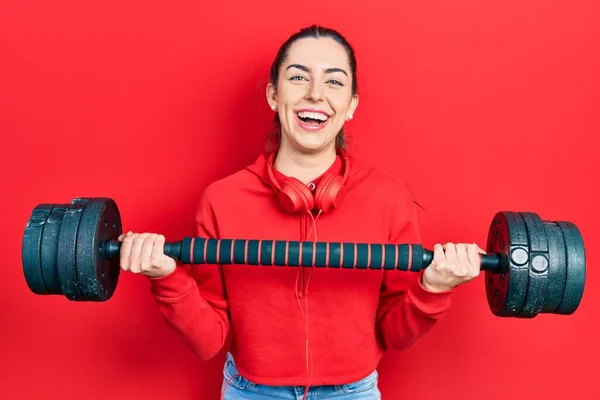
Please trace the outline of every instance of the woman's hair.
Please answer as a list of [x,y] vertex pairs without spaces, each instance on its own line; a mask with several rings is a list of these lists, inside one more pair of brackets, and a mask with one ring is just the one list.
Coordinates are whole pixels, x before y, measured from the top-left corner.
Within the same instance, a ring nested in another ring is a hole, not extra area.
[[[343,35],[332,29],[314,25],[304,28],[290,36],[281,46],[271,66],[270,75],[270,82],[276,88],[279,78],[279,72],[281,66],[287,58],[291,45],[299,39],[310,38],[331,38],[343,46],[346,51],[351,71],[352,81],[352,95],[358,94],[357,69],[357,64],[355,54],[353,48]],[[281,134],[281,128],[278,115],[276,113],[274,122],[276,128],[270,137],[271,146],[276,146],[279,142]],[[345,149],[347,140],[343,127],[336,137],[336,145]]]

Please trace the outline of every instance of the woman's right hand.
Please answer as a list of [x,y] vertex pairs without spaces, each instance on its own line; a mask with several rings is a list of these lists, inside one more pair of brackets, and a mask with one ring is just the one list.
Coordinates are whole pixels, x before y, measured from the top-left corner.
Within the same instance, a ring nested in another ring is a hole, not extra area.
[[165,237],[162,235],[147,233],[138,234],[130,232],[119,236],[118,240],[122,243],[120,251],[120,266],[122,270],[144,275],[153,278],[157,278],[165,276],[173,272],[176,267],[176,261],[164,254]]

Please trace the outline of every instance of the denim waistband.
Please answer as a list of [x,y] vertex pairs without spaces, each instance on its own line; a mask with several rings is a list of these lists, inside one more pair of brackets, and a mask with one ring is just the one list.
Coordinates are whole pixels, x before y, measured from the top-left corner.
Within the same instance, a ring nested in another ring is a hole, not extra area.
[[[232,386],[239,390],[258,393],[268,393],[272,395],[278,394],[283,398],[295,399],[299,398],[303,395],[305,386],[270,386],[257,384],[247,379],[240,375],[235,363],[234,359],[231,353],[227,353],[224,369],[224,377],[223,388]],[[362,399],[364,395],[372,392],[374,396],[369,398],[379,398],[379,391],[377,387],[378,377],[378,372],[375,370],[364,378],[352,383],[335,385],[320,385],[309,388],[309,392],[319,392],[319,398],[329,392],[333,393],[347,394],[356,393],[357,397],[360,393]]]

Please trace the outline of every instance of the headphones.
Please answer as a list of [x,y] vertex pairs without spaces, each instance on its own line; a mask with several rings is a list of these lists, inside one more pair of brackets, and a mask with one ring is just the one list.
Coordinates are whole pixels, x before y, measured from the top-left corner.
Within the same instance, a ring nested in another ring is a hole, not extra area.
[[[341,204],[345,195],[343,187],[349,175],[349,158],[347,153],[343,149],[339,148],[336,150],[342,159],[344,172],[342,176],[326,173],[316,187],[312,183],[307,185],[295,178],[291,177],[286,178],[280,185],[275,177],[273,173],[273,163],[277,151],[274,151],[269,157],[267,163],[267,172],[272,185],[277,191],[277,197],[280,204],[284,210],[291,213],[302,212],[309,212],[315,209],[328,213]],[[310,184],[314,187],[314,196],[309,187]]]

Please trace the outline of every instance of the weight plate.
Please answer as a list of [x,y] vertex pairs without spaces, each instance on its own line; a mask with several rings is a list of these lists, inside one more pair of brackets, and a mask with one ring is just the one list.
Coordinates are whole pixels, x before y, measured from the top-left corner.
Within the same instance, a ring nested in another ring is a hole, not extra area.
[[79,198],[73,200],[64,214],[60,230],[57,257],[58,272],[63,294],[70,300],[75,301],[80,301],[84,300],[78,279],[77,268],[76,249],[77,233],[82,212],[89,199]]
[[548,243],[546,233],[543,222],[539,216],[533,213],[525,212],[520,214],[526,226],[528,236],[529,248],[529,275],[527,291],[524,303],[519,314],[519,318],[533,318],[540,312],[545,302],[545,295],[547,291],[548,283]]
[[586,275],[586,264],[585,249],[583,240],[579,230],[575,225],[569,222],[555,222],[561,229],[564,239],[567,259],[565,291],[561,303],[554,313],[568,315],[574,313],[580,303],[584,290]]
[[90,200],[82,212],[77,238],[77,249],[76,247],[78,277],[84,298],[89,301],[106,301],[112,296],[116,288],[120,272],[119,257],[114,257],[108,261],[103,255],[103,242],[110,240],[117,239],[122,232],[120,215],[116,203],[111,199],[97,198]]
[[50,294],[44,280],[42,271],[41,246],[44,228],[47,220],[55,204],[40,204],[34,208],[26,225],[24,232],[22,244],[22,260],[23,270],[26,282],[30,290],[34,293],[40,295]]
[[553,222],[544,221],[544,224],[548,241],[548,255],[549,259],[548,276],[548,285],[545,298],[545,303],[541,311],[543,313],[554,313],[561,301],[565,290],[565,286],[567,269],[566,252],[565,245],[561,229]]
[[526,228],[520,214],[505,211],[496,213],[492,221],[487,240],[487,253],[497,253],[501,255],[502,273],[496,273],[489,271],[485,271],[486,287],[486,293],[489,306],[494,315],[504,317],[514,317],[518,315],[524,302],[528,283],[528,270],[529,251]]
[[68,207],[67,203],[54,206],[47,220],[44,228],[41,246],[41,265],[43,278],[49,293],[52,294],[63,294],[59,278],[57,261],[58,251],[58,240],[63,217],[64,213]]

